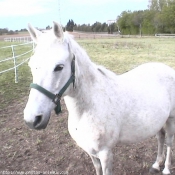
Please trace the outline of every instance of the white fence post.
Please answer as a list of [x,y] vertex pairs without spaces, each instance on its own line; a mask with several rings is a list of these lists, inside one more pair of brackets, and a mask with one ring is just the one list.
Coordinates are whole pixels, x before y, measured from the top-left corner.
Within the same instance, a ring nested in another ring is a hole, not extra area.
[[[6,72],[13,70],[15,70],[15,83],[18,83],[18,67],[22,65],[30,59],[30,57],[27,58],[19,63],[17,61],[18,58],[30,53],[31,52],[32,52],[35,47],[35,44],[32,42],[28,43],[22,44],[7,46],[3,47],[0,47],[0,52],[1,50],[2,49],[11,48],[12,53],[12,57],[4,58],[6,59],[1,59],[0,62],[1,63],[11,60],[13,60],[14,64],[14,66],[5,70],[1,71],[0,70],[0,75]],[[17,55],[17,53],[15,51],[15,47],[26,45],[30,45],[29,44],[31,45],[32,43],[32,48],[24,53],[21,53]]]
[[14,64],[15,76],[15,83],[18,83],[18,73],[16,64],[16,60],[14,48],[14,45],[11,45],[12,53],[13,60]]
[[4,41],[6,41],[9,42],[7,41],[12,42],[31,42],[31,37],[27,36],[23,36],[25,37],[14,37],[4,38]]

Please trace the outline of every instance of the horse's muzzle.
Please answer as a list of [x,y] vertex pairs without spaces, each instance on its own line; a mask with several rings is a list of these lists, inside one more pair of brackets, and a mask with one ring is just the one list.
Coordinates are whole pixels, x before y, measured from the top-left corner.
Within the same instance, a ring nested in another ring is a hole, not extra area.
[[29,122],[25,121],[26,124],[29,128],[38,130],[45,129],[46,128],[49,121],[50,116],[48,119],[49,120],[43,120],[43,116],[42,115],[38,115],[37,117],[36,115],[34,122],[30,123],[32,122]]

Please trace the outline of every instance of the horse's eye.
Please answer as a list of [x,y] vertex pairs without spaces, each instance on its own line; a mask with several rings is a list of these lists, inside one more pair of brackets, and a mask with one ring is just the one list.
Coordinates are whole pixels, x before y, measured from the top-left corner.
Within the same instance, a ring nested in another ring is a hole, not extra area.
[[61,71],[63,69],[64,65],[62,64],[60,64],[56,66],[54,70],[54,72],[59,71]]

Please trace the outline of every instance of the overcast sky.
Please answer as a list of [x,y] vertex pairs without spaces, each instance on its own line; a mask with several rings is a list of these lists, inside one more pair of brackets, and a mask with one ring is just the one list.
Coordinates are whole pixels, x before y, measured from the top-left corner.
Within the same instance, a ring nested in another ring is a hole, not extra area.
[[[148,0],[0,0],[0,28],[7,28],[10,30],[18,30],[24,28],[26,28],[28,23],[31,23],[34,27],[44,28],[48,25],[52,26],[52,21],[56,21],[60,23],[65,26],[69,19],[73,19],[75,23],[80,24],[92,24],[97,21],[102,22],[107,22],[107,20],[115,20],[119,14],[120,15],[122,11],[129,10],[133,11],[136,10],[144,10],[148,8]],[[60,12],[59,10],[60,7]]]

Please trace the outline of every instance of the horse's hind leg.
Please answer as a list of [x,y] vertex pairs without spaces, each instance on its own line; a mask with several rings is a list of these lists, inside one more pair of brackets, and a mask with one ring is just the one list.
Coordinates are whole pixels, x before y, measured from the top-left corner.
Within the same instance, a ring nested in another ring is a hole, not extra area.
[[165,166],[164,170],[161,172],[165,175],[167,175],[171,174],[169,169],[171,164],[171,147],[167,146],[167,153],[166,157]]
[[162,148],[164,148],[165,136],[165,130],[163,128],[157,133],[156,137],[157,135],[158,145],[158,151],[156,161],[152,166],[150,169],[150,173],[156,173],[160,171],[160,164],[161,166],[164,162],[165,157],[164,153],[164,149]]
[[165,163],[165,167],[163,171],[163,174],[170,174],[170,170],[169,170],[171,163],[171,151],[173,143],[175,130],[175,119],[172,117],[171,117],[167,120],[166,125],[166,129],[165,127],[167,134],[166,142],[167,146],[167,153]]

